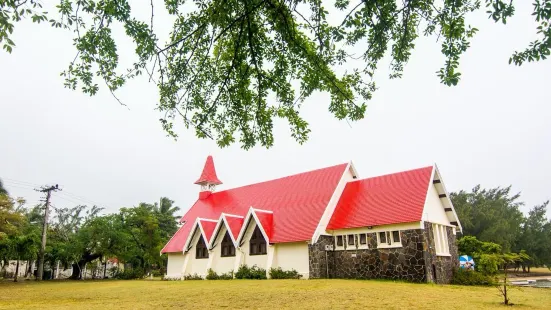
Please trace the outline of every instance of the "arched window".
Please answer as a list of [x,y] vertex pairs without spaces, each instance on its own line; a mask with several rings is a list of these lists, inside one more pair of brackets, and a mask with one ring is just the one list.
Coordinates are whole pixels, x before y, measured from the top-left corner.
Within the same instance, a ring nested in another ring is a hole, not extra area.
[[226,232],[221,243],[221,256],[224,257],[230,257],[235,256],[235,247],[231,238],[228,231],[226,231]]
[[250,250],[250,255],[263,255],[267,254],[267,249],[266,240],[265,240],[263,235],[258,226],[256,226],[251,237],[249,246]]
[[196,245],[196,257],[197,259],[201,259],[208,258],[209,256],[208,249],[206,244],[204,240],[202,235],[201,235]]

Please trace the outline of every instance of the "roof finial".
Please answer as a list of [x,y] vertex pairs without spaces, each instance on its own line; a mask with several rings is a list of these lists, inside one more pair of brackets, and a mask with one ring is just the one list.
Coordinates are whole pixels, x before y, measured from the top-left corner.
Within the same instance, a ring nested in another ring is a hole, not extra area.
[[219,185],[223,183],[217,178],[215,167],[214,165],[213,158],[210,154],[206,160],[202,173],[200,177],[195,183],[195,184],[204,185]]

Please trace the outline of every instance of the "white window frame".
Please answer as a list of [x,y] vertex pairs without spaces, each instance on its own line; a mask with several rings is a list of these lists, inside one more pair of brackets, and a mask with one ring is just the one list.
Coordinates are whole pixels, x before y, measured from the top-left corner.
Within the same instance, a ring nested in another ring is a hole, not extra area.
[[435,246],[435,251],[437,256],[451,256],[450,253],[449,247],[447,230],[447,226],[439,224],[432,224],[433,237]]
[[[361,233],[356,235],[357,239],[357,248],[360,249],[368,249],[369,240],[367,234],[368,233]],[[366,244],[362,244],[360,243],[360,239],[361,235],[364,235],[366,239]]]
[[[393,230],[389,231],[385,231],[377,232],[377,240],[378,248],[395,248],[402,247],[401,238],[401,231],[399,230]],[[380,238],[380,233],[384,233],[386,237],[386,241],[385,243],[381,243]],[[397,231],[399,236],[398,240],[394,240],[394,236],[393,232],[394,232]]]
[[[346,244],[347,240],[346,239],[346,235],[336,235],[335,238],[335,250],[345,250],[346,248]],[[337,241],[338,237],[342,237],[343,239],[343,244],[342,246],[338,246],[338,242]]]
[[[348,250],[353,250],[357,248],[356,240],[356,236],[353,234],[346,234],[345,236],[344,234],[345,240],[345,248]],[[353,244],[351,246],[349,243],[349,239],[351,236],[353,240]]]

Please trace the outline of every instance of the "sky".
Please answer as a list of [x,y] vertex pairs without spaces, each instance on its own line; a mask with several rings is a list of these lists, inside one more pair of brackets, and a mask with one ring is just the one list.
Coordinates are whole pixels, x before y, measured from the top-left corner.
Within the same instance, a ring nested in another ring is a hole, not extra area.
[[[508,64],[509,56],[516,50],[521,50],[536,38],[530,2],[515,3],[516,13],[506,26],[488,20],[484,10],[469,18],[469,22],[480,30],[461,59],[462,80],[457,87],[442,86],[435,72],[445,63],[435,38],[420,38],[401,79],[389,80],[385,65],[376,75],[378,89],[368,105],[365,119],[348,124],[333,117],[328,110],[330,99],[327,93],[316,93],[305,101],[300,111],[312,130],[308,142],[301,146],[294,141],[285,122],[277,121],[274,128],[275,144],[270,150],[259,147],[246,151],[235,145],[221,149],[212,141],[195,138],[193,131],[178,127],[179,140],[166,137],[158,120],[161,116],[155,109],[158,99],[157,87],[145,78],[130,82],[116,94],[129,107],[123,107],[104,89],[94,97],[63,88],[63,79],[59,75],[73,58],[72,33],[26,22],[17,24],[13,38],[17,46],[11,55],[0,51],[0,177],[12,196],[23,196],[31,205],[39,202],[41,194],[32,189],[42,185],[59,184],[63,190],[52,195],[52,204],[56,207],[70,207],[80,204],[99,205],[111,212],[143,202],[156,202],[162,195],[171,198],[185,212],[198,197],[199,187],[193,184],[199,176],[207,156],[213,155],[218,176],[224,183],[217,190],[221,190],[351,161],[362,178],[437,164],[448,191],[469,190],[478,183],[483,187],[512,186],[514,192],[522,192],[522,212],[551,198],[551,107],[547,89],[551,76],[551,62],[528,63],[519,68]],[[168,34],[171,26],[170,20],[156,12],[155,29]],[[120,45],[121,55],[132,55],[131,42],[123,38]],[[148,20],[148,5],[136,8],[138,15]]]

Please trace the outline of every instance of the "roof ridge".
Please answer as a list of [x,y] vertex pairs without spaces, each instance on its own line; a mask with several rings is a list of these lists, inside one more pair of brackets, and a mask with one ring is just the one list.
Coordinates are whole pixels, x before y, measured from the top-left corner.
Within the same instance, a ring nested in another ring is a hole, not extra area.
[[435,166],[425,166],[423,167],[410,169],[392,173],[388,173],[374,176],[368,177],[361,179],[357,179],[347,182],[348,183],[352,183],[360,181],[363,181],[376,178],[383,177],[405,173],[412,172],[412,171],[424,169],[428,168],[432,168]]
[[348,165],[348,163],[342,163],[340,164],[334,165],[321,168],[313,169],[314,170],[305,171],[285,176],[254,183],[249,184],[235,187],[218,191],[217,191],[211,194],[213,195],[232,190],[243,188],[250,186],[256,185],[269,182],[283,179],[300,175],[326,169],[332,168],[343,165]]

